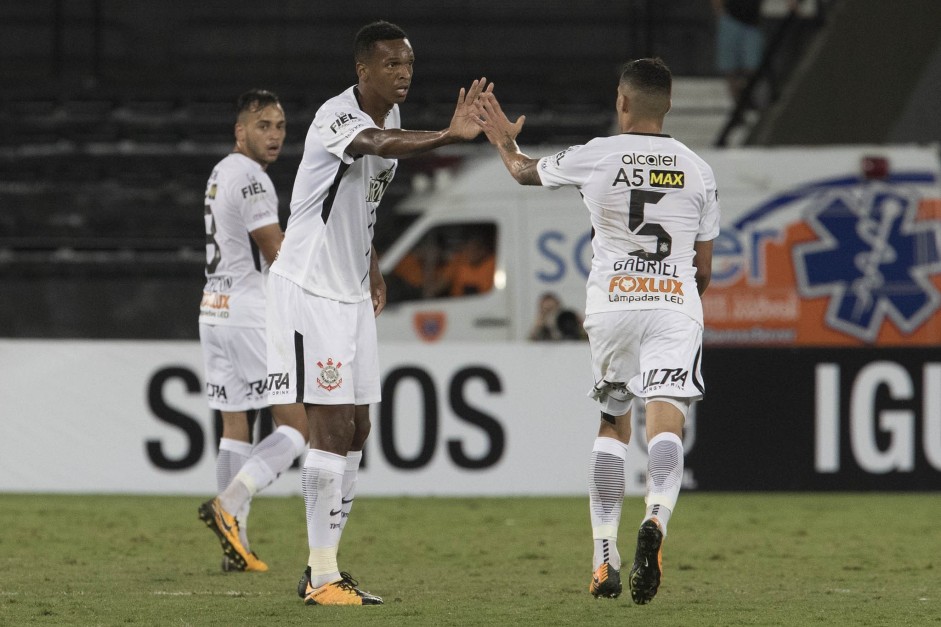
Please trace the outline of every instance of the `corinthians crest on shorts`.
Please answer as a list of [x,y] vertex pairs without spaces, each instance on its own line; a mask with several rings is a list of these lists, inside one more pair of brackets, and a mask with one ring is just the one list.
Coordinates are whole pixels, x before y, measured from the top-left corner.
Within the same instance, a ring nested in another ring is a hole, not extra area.
[[329,392],[340,387],[343,381],[342,376],[340,372],[341,362],[334,363],[332,358],[328,358],[325,364],[319,360],[316,365],[321,369],[317,379],[317,383],[318,387],[322,388]]

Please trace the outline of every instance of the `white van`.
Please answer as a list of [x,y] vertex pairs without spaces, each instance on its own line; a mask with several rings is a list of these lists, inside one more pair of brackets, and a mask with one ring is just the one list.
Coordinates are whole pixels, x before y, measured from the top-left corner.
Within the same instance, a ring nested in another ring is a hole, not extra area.
[[[584,310],[585,284],[591,257],[589,214],[574,187],[555,190],[520,185],[508,174],[495,150],[472,155],[450,183],[426,194],[416,194],[402,201],[422,214],[381,257],[380,266],[389,288],[389,304],[378,320],[380,341],[505,341],[526,339],[532,330],[542,295],[553,293],[571,318],[580,319]],[[816,217],[822,203],[838,202],[850,217],[845,228],[859,230],[876,251],[901,240],[876,242],[866,234],[885,212],[874,204],[875,189],[899,198],[913,198],[912,212],[921,204],[941,203],[941,165],[937,146],[845,146],[815,147],[709,149],[697,151],[715,170],[723,216],[722,233],[715,247],[713,282],[705,300],[707,332],[712,312],[728,314],[720,323],[731,327],[737,319],[727,309],[740,301],[723,297],[723,289],[739,290],[732,295],[759,298],[765,309],[798,305],[798,291],[807,300],[820,296],[820,285],[793,277],[785,296],[780,285],[769,287],[767,297],[761,291],[766,280],[766,253],[772,245],[791,246],[795,227],[818,230],[822,242],[831,235],[817,228]],[[457,290],[441,285],[419,284],[416,278],[422,266],[438,266],[461,253],[468,239],[483,239],[495,258],[487,273],[493,278],[470,289]],[[923,235],[941,251],[941,213],[929,213],[931,232]],[[553,154],[564,147],[546,146],[524,150],[533,157]],[[799,324],[788,308],[774,325]],[[795,258],[789,276],[799,275],[804,261]],[[904,230],[907,219],[888,226]],[[736,337],[732,327],[721,337]],[[879,268],[867,269],[878,279]],[[846,259],[848,268],[857,262]],[[765,319],[776,318],[773,310]]]
[[[389,293],[389,304],[378,320],[381,340],[421,339],[426,341],[467,340],[493,341],[526,337],[535,315],[539,295],[550,290],[559,294],[566,306],[584,310],[585,277],[590,266],[591,252],[588,215],[575,189],[549,190],[518,185],[509,175],[498,157],[473,160],[446,189],[404,201],[424,208],[422,216],[379,258]],[[425,294],[399,276],[417,259],[439,266],[460,252],[467,241],[483,238],[495,257],[492,284],[474,292],[451,295],[449,291]],[[440,264],[427,257],[438,252]]]

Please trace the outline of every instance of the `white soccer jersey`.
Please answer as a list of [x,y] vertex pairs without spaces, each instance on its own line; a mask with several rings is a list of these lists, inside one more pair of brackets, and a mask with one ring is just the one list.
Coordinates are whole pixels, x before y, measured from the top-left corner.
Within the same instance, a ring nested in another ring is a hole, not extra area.
[[[352,87],[321,105],[307,134],[304,152],[293,190],[290,215],[281,249],[271,271],[286,278],[314,294],[342,302],[356,303],[370,298],[369,272],[372,241],[377,207],[395,172],[397,160],[368,155],[350,156],[344,151],[358,133],[367,128],[378,128],[370,116],[361,110]],[[383,128],[400,128],[399,106],[394,105],[385,119]]]
[[231,153],[217,164],[209,179],[205,196],[206,247],[207,263],[205,271],[207,279],[200,308],[199,322],[203,323],[264,328],[266,311],[264,282],[267,263],[249,232],[261,227],[278,223],[277,196],[272,182],[259,163],[240,153]]
[[543,186],[577,185],[591,214],[593,260],[587,284],[586,314],[633,309],[668,309],[683,312],[702,325],[702,307],[695,280],[694,242],[713,240],[719,233],[719,209],[715,179],[711,167],[683,144],[666,135],[626,133],[597,139],[539,160],[538,170]]

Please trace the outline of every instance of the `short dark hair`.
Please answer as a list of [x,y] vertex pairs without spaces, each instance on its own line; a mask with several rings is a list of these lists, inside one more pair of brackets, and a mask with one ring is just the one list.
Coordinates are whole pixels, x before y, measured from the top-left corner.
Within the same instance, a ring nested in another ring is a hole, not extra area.
[[642,58],[627,62],[621,67],[620,84],[627,84],[638,90],[651,94],[659,93],[670,96],[672,88],[672,73],[662,59],[658,58]]
[[356,35],[354,41],[354,60],[357,62],[365,62],[375,43],[379,41],[402,39],[406,39],[407,35],[401,27],[383,20],[379,20],[366,25],[359,30]]
[[271,105],[279,105],[280,101],[277,95],[272,91],[261,89],[250,89],[239,96],[235,104],[236,113],[236,117],[247,111],[255,112]]

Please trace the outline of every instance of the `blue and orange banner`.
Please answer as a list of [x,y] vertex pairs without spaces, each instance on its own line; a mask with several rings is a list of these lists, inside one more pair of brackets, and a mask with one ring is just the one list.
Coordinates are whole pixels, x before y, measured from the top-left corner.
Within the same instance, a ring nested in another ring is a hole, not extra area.
[[[735,153],[713,155],[723,212],[723,231],[715,245],[712,283],[703,298],[707,344],[735,346],[932,346],[941,344],[941,171],[936,148],[869,149],[871,154],[862,158],[860,149],[786,149],[751,152],[748,160],[737,159]],[[880,164],[873,176],[867,165]]]

